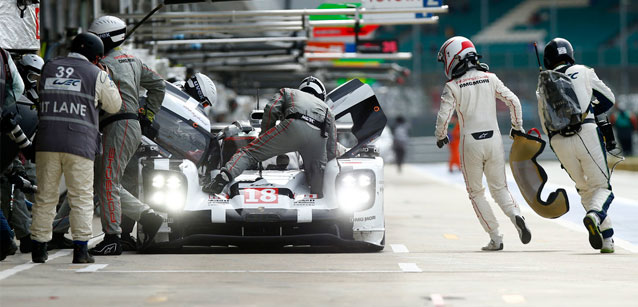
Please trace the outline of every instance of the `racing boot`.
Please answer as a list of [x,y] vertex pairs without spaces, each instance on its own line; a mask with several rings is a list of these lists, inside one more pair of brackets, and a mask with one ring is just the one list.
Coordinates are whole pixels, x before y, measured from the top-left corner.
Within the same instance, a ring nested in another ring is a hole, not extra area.
[[29,234],[19,239],[20,243],[20,247],[19,245],[20,251],[22,253],[31,253],[32,251],[32,240]]
[[35,263],[45,263],[48,258],[47,247],[47,242],[43,243],[33,240],[32,243],[32,261]]
[[103,241],[98,244],[94,247],[89,250],[90,255],[100,256],[121,255],[122,253],[122,249],[120,239],[118,235],[110,234],[105,234]]
[[230,176],[227,171],[222,170],[214,179],[213,181],[208,184],[205,185],[202,189],[203,192],[211,194],[218,194],[222,192],[224,188],[230,181]]
[[158,214],[151,210],[147,210],[142,213],[140,217],[139,223],[142,227],[144,235],[144,241],[142,245],[142,249],[144,249],[152,243],[154,238],[162,224],[164,220],[162,216]]
[[603,241],[602,247],[600,250],[601,253],[614,253],[615,251],[614,246],[614,242],[613,238],[609,237],[611,238],[605,238]]
[[491,239],[489,243],[485,246],[481,248],[484,251],[496,251],[503,250],[503,242],[502,240],[503,236],[501,235],[499,235],[492,239]]
[[51,241],[48,242],[47,246],[48,250],[57,249],[69,249],[74,248],[74,245],[72,240],[66,238],[64,233],[59,233],[53,232],[53,236]]
[[518,215],[514,217],[514,219],[515,225],[518,232],[519,236],[520,239],[523,244],[528,244],[531,240],[531,233],[527,227],[525,221],[524,217]]
[[598,215],[594,212],[588,212],[583,220],[584,225],[587,229],[589,236],[589,241],[592,248],[597,249],[601,249],[603,246],[603,239],[602,234],[599,227],[599,223],[600,223]]
[[125,251],[137,251],[137,245],[136,238],[131,236],[130,234],[122,234],[122,236],[120,240],[121,242],[122,250]]
[[90,255],[89,256],[87,245],[88,241],[73,241],[73,258],[72,263],[93,263],[95,262],[94,258]]

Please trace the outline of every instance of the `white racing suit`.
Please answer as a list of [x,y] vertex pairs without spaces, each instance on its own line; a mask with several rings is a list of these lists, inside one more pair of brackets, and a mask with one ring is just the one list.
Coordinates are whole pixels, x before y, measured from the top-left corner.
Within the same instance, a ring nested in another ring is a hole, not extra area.
[[[572,65],[566,69],[565,74],[570,77],[582,111],[588,113],[580,131],[570,136],[563,136],[559,134],[550,135],[550,145],[564,168],[575,183],[576,188],[581,198],[581,203],[588,213],[595,212],[601,220],[600,228],[603,238],[610,238],[613,234],[611,219],[607,215],[607,211],[614,197],[611,186],[609,182],[610,174],[607,164],[605,147],[600,131],[595,123],[595,115],[604,113],[612,107],[615,101],[615,97],[611,91],[598,77],[592,68],[581,65]],[[538,110],[544,132],[549,135],[554,133],[548,133],[543,115],[543,102],[537,90]],[[564,64],[553,69],[562,71]],[[596,98],[592,103],[592,98]]]
[[[264,108],[264,114],[261,124],[260,136],[248,145],[240,149],[226,164],[222,169],[228,173],[232,180],[246,169],[256,163],[281,154],[297,151],[301,154],[307,179],[313,194],[322,194],[323,172],[327,161],[336,157],[336,129],[332,113],[327,105],[315,96],[296,89],[284,88],[279,91]],[[326,138],[321,135],[321,129],[302,119],[294,119],[290,117],[294,114],[301,114],[319,123],[325,122],[325,128]]]
[[[124,52],[121,48],[117,47],[108,53],[101,62],[107,66],[122,98],[122,107],[116,115],[100,116],[100,128],[103,134],[102,139],[102,156],[97,157],[95,163],[96,168],[95,177],[96,186],[95,190],[99,200],[102,226],[105,233],[119,235],[121,231],[120,223],[122,211],[129,217],[139,221],[141,213],[151,208],[147,205],[142,203],[122,187],[121,181],[125,168],[140,144],[142,135],[140,124],[137,118],[139,106],[140,86],[147,90],[146,108],[155,114],[160,110],[165,93],[165,86],[164,81],[158,74],[148,67],[137,58]],[[113,121],[107,125],[103,124],[109,117],[127,113],[132,118]]]
[[446,138],[448,125],[455,109],[458,114],[461,138],[460,142],[461,166],[467,190],[475,212],[484,230],[494,239],[499,235],[498,223],[485,196],[482,181],[483,174],[485,174],[490,192],[493,198],[507,216],[514,222],[515,216],[520,215],[520,209],[508,190],[505,174],[504,150],[496,115],[496,98],[504,102],[510,109],[512,128],[523,131],[522,122],[522,114],[519,99],[502,82],[495,74],[472,69],[460,77],[449,81],[445,85],[441,98],[441,105],[438,114],[435,135],[438,140]]

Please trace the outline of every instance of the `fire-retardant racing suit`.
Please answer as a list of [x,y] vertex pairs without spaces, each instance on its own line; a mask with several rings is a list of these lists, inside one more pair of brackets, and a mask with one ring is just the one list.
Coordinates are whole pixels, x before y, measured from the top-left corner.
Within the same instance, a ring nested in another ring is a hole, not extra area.
[[[539,115],[544,132],[550,136],[550,145],[564,168],[575,183],[576,188],[581,198],[581,202],[588,214],[595,213],[599,220],[602,238],[610,240],[613,235],[612,223],[607,211],[614,197],[611,186],[609,182],[610,174],[607,164],[605,146],[602,140],[602,136],[594,120],[595,114],[601,114],[611,109],[615,101],[614,94],[598,77],[592,68],[581,65],[571,65],[567,68],[563,65],[559,65],[553,69],[562,71],[566,68],[565,74],[571,78],[574,91],[583,112],[588,111],[580,131],[570,136],[564,136],[560,134],[548,133],[543,114],[543,101],[538,91],[537,92]],[[601,249],[600,242],[596,244],[592,243],[592,248]],[[613,252],[613,246],[608,252]],[[593,97],[597,98],[592,102]],[[590,242],[594,238],[590,237]]]
[[[137,58],[124,52],[120,47],[116,47],[107,53],[101,63],[106,65],[111,72],[113,79],[119,90],[122,97],[122,106],[118,114],[101,116],[100,125],[103,135],[102,142],[103,150],[102,155],[96,159],[96,191],[101,209],[101,215],[102,227],[105,234],[119,236],[121,232],[120,226],[122,213],[138,222],[142,217],[143,213],[151,213],[149,206],[142,203],[122,187],[121,181],[125,168],[141,142],[142,131],[138,117],[140,90],[140,86],[147,90],[146,111],[155,114],[159,111],[165,94],[165,86],[164,81],[158,74],[148,67]],[[98,254],[95,249],[91,249],[92,254]]]
[[495,201],[516,226],[516,217],[520,215],[520,209],[510,193],[507,186],[505,174],[503,145],[496,115],[496,98],[504,102],[510,109],[511,121],[513,129],[519,130],[523,129],[521,106],[518,97],[509,90],[495,74],[474,69],[470,69],[463,75],[446,83],[441,96],[441,104],[437,119],[435,135],[438,140],[446,139],[448,124],[455,110],[458,114],[460,129],[460,140],[461,168],[465,181],[467,190],[475,212],[483,228],[495,242],[502,242],[502,237],[499,233],[499,225],[484,194],[484,187],[482,183],[483,174],[485,174],[490,192]]
[[[284,88],[278,92],[264,108],[264,114],[261,124],[260,136],[248,145],[240,149],[226,164],[221,171],[229,174],[230,180],[239,175],[250,166],[277,155],[298,151],[302,157],[307,180],[313,194],[322,195],[323,172],[327,161],[336,157],[336,128],[330,108],[322,101],[313,95],[296,89]],[[325,123],[325,138],[320,128],[310,122]]]

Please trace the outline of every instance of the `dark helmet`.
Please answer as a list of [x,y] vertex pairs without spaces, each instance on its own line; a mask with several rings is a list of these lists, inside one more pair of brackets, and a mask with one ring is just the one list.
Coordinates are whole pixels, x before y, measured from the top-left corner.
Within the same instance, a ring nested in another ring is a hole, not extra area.
[[544,65],[546,69],[552,69],[556,67],[560,63],[564,61],[571,64],[575,64],[573,48],[569,41],[565,39],[561,38],[555,38],[545,45],[544,54]]
[[100,59],[104,57],[104,46],[101,39],[96,35],[92,33],[86,32],[77,35],[72,41],[70,51],[78,53],[84,55],[87,59],[93,63],[97,63]]
[[325,87],[321,81],[317,78],[313,76],[309,76],[304,78],[298,89],[305,92],[309,93],[315,96],[325,102],[326,95],[326,91]]

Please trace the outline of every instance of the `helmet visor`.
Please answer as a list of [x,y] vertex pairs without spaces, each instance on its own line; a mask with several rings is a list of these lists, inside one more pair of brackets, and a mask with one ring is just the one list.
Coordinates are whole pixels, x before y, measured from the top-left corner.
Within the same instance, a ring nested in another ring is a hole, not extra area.
[[27,75],[27,79],[28,81],[33,83],[37,82],[40,78],[40,74],[38,73],[33,72],[29,72]]

